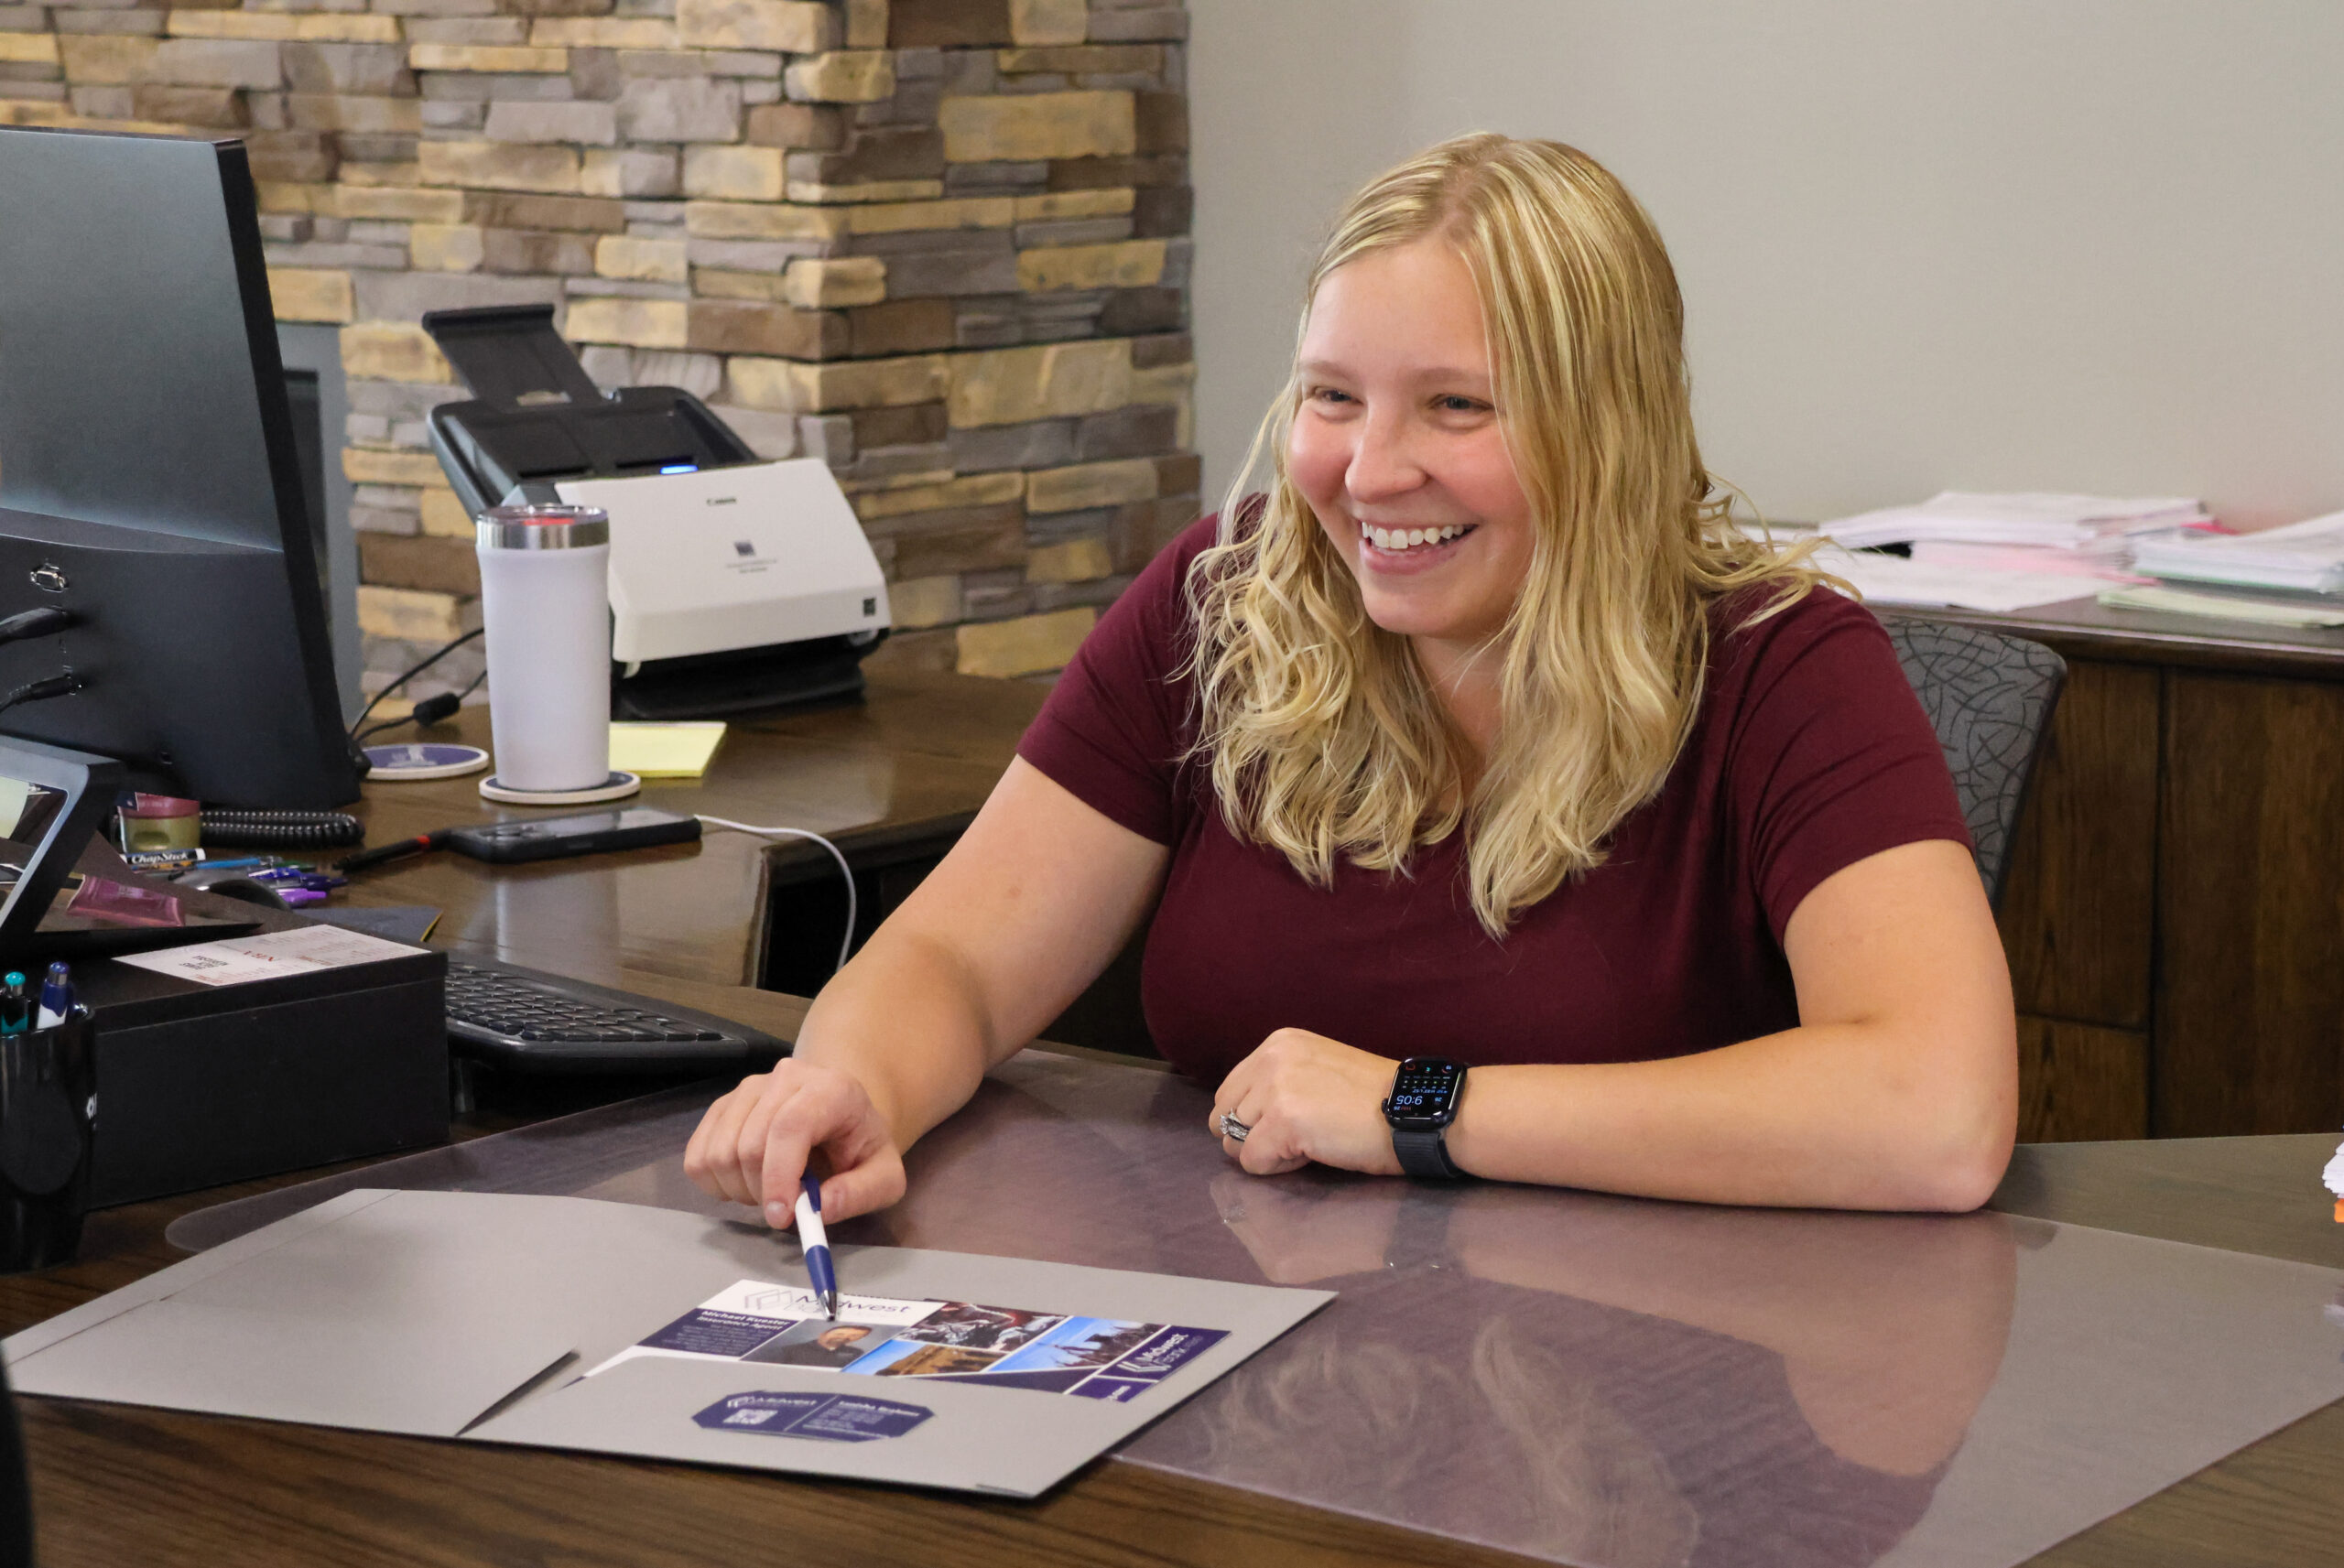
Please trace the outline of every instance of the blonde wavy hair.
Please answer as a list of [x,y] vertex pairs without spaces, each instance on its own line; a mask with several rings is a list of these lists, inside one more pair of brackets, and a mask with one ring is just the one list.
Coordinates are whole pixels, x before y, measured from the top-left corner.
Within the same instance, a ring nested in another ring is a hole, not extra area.
[[[1412,849],[1463,829],[1471,905],[1484,929],[1501,939],[1514,915],[1604,860],[1606,838],[1626,816],[1658,792],[1682,748],[1701,698],[1713,600],[1746,588],[1776,588],[1750,621],[1776,612],[1820,579],[1799,550],[1782,550],[1731,523],[1726,494],[1703,467],[1693,432],[1681,294],[1652,221],[1614,176],[1566,145],[1482,134],[1441,143],[1373,180],[1351,201],[1310,272],[1302,322],[1328,276],[1359,257],[1431,237],[1454,247],[1472,276],[1490,347],[1497,417],[1535,523],[1530,572],[1489,654],[1500,665],[1500,724],[1487,757],[1476,759],[1405,639],[1372,623],[1351,571],[1287,473],[1286,440],[1303,393],[1298,367],[1264,420],[1222,511],[1218,541],[1195,561],[1188,584],[1198,636],[1188,665],[1201,700],[1197,757],[1207,759],[1227,823],[1240,839],[1274,846],[1313,884],[1327,885],[1339,856],[1363,869],[1405,871]],[[1245,492],[1265,453],[1273,470],[1266,497]]]

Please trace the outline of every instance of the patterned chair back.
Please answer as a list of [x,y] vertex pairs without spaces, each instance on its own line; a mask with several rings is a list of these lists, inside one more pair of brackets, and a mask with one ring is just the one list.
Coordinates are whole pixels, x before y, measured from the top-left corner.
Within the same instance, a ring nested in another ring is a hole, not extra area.
[[2049,648],[2012,636],[1965,625],[1882,616],[1901,663],[1940,740],[1974,843],[1977,864],[1991,901],[1999,904],[2027,783],[2066,676],[2066,662]]

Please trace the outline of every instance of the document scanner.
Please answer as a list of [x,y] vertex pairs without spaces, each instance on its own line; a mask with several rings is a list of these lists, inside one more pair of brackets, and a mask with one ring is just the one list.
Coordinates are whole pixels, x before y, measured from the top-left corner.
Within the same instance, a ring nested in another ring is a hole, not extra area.
[[629,387],[605,396],[554,329],[549,304],[429,312],[422,323],[475,398],[438,406],[428,420],[433,449],[459,498],[471,512],[521,500],[601,507],[611,516],[610,593],[613,617],[613,716],[635,719],[703,719],[859,695],[864,686],[859,663],[885,634],[890,614],[883,573],[848,500],[820,460],[765,462],[691,393],[674,387]]

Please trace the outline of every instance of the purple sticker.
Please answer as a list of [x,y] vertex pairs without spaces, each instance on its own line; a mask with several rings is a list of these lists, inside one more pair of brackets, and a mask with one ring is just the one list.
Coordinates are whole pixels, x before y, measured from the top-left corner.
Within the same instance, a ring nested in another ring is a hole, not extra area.
[[917,1428],[933,1413],[928,1408],[850,1395],[826,1395],[768,1390],[747,1392],[726,1398],[695,1414],[694,1422],[708,1430],[748,1432],[818,1441],[859,1442],[901,1436]]
[[1076,1396],[1118,1402],[1126,1402],[1157,1386],[1153,1380],[1134,1380],[1102,1375],[1094,1375],[1069,1391]]
[[799,1421],[788,1435],[852,1442],[903,1436],[930,1417],[931,1411],[924,1407],[864,1398],[854,1395],[842,1395],[830,1398],[824,1406]]
[[733,1395],[695,1414],[695,1422],[710,1430],[738,1430],[757,1431],[774,1434],[784,1433],[834,1396],[769,1391]]
[[1159,1380],[1226,1338],[1226,1331],[1172,1325],[1120,1360],[1112,1368],[1118,1377]]
[[697,1308],[640,1342],[644,1347],[733,1358],[743,1357],[790,1327],[791,1322]]

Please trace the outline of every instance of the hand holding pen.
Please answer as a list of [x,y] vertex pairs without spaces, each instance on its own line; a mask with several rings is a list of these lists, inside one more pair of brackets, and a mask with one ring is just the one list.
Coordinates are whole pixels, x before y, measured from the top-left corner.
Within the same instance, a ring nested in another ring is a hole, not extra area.
[[829,1319],[837,1320],[839,1298],[833,1267],[820,1210],[820,1180],[809,1173],[801,1178],[801,1188],[795,1208],[796,1222],[813,1292],[821,1299]]
[[786,1056],[771,1072],[752,1076],[715,1101],[693,1132],[683,1157],[687,1174],[699,1187],[720,1198],[760,1209],[765,1223],[777,1230],[790,1224],[801,1178],[819,1157],[826,1165],[824,1218],[848,1218],[885,1207],[901,1198],[906,1187],[904,1166],[892,1130],[860,1081],[837,1068],[801,1060]]

